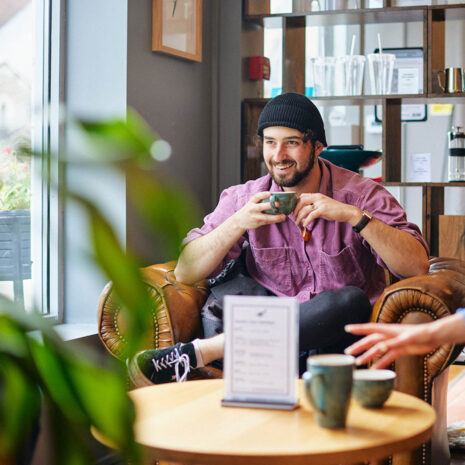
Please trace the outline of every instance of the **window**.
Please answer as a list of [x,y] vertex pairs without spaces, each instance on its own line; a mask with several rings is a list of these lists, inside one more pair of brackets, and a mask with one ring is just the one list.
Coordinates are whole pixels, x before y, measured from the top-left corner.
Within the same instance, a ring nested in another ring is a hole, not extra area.
[[[57,85],[59,40],[54,44],[52,38],[59,25],[59,3],[52,0],[19,0],[5,3],[0,10],[0,241],[0,292],[29,310],[35,307],[45,314],[56,316],[58,307],[55,289],[58,285],[49,279],[57,269],[56,251],[58,243],[52,221],[57,211],[57,198],[50,194],[49,182],[52,170],[57,168],[48,155],[58,139],[57,108],[59,85]],[[25,156],[21,149],[25,145],[43,156],[32,157]]]
[[31,199],[31,159],[20,154],[20,145],[31,146],[32,132],[33,47],[33,6],[31,1],[7,2],[0,11],[0,174],[1,181],[0,196],[0,292],[28,308],[32,307],[31,256],[30,209]]

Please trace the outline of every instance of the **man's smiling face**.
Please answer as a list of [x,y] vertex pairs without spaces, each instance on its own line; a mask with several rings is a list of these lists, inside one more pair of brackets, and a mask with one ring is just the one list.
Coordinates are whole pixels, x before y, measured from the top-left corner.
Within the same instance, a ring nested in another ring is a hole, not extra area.
[[315,148],[311,141],[304,142],[302,139],[303,135],[300,131],[290,128],[278,126],[274,127],[268,127],[263,130],[263,154],[265,163],[269,172],[276,184],[282,187],[295,187],[303,180],[307,178],[313,167],[316,160]]

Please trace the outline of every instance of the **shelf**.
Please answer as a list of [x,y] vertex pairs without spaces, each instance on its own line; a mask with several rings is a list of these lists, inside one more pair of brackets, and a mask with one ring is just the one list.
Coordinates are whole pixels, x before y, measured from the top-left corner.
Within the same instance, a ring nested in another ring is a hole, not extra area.
[[[309,99],[323,106],[342,105],[376,105],[383,104],[385,100],[411,99],[420,103],[422,103],[426,100],[426,96],[422,95],[402,96],[398,95],[386,96],[367,96],[363,95],[361,96],[339,96],[319,97],[315,96],[309,97]],[[260,105],[264,106],[271,99],[267,98],[251,98],[247,99],[244,99],[244,102],[254,105]]]
[[[264,55],[263,40],[265,28],[282,27],[282,92],[296,92],[304,94],[306,89],[305,75],[307,26],[358,25],[400,23],[422,23],[421,29],[423,54],[423,94],[411,94],[310,97],[318,106],[360,106],[359,119],[359,128],[364,126],[363,106],[383,105],[382,130],[382,179],[387,180],[381,184],[387,187],[416,187],[422,190],[422,231],[433,255],[437,255],[439,248],[439,217],[444,214],[444,193],[450,188],[465,188],[465,182],[453,183],[428,183],[402,182],[402,104],[465,103],[465,92],[449,94],[443,92],[437,78],[439,71],[446,69],[446,39],[447,21],[465,19],[465,3],[450,5],[395,6],[376,9],[340,10],[313,12],[309,11],[279,14],[270,14],[270,0],[246,0],[246,6],[243,25],[243,42],[245,46],[242,57]],[[256,178],[262,174],[261,165],[262,155],[255,144],[255,136],[258,119],[263,108],[270,99],[257,97],[263,95],[263,83],[259,81],[247,81],[244,77],[242,95],[256,98],[245,98],[242,102],[242,134],[241,169],[243,181]],[[360,29],[361,54],[365,51],[365,27]],[[385,5],[396,0],[384,0]]]
[[316,96],[309,97],[311,100],[323,106],[342,105],[378,105],[382,104],[387,100],[393,101],[401,99],[408,99],[412,103],[424,103],[427,99],[426,95],[422,94],[420,95],[416,94],[414,95],[372,95],[350,96],[338,96],[320,97]]
[[334,10],[329,11],[289,13],[279,14],[257,15],[244,15],[246,20],[260,23],[264,18],[298,18],[311,17],[312,26],[332,26],[342,24],[363,24],[386,23],[413,22],[418,22],[423,20],[424,13],[429,7],[421,6],[423,7],[399,7],[372,9]]
[[[458,103],[458,100],[463,100],[465,97],[465,93],[447,94],[435,94],[414,94],[402,95],[398,94],[388,95],[371,95],[349,96],[333,96],[323,97],[313,96],[309,97],[312,101],[317,102],[323,106],[328,105],[375,105],[382,104],[386,101],[407,100],[407,103],[432,103],[436,100],[440,100],[443,103]],[[271,99],[267,98],[249,98],[244,100],[245,102],[258,105],[264,105]]]
[[248,21],[259,22],[267,18],[284,18],[289,17],[293,18],[306,17],[311,17],[313,25],[318,25],[325,26],[337,24],[361,24],[382,23],[405,22],[414,22],[423,20],[423,13],[429,10],[434,12],[443,11],[445,15],[446,19],[465,19],[465,3],[461,4],[445,5],[426,5],[398,7],[352,9],[338,10],[310,11],[286,13],[268,14],[244,14],[244,19]]
[[430,6],[427,8],[433,12],[444,11],[446,21],[447,20],[458,20],[465,19],[465,4],[456,4],[454,5],[436,5]]
[[465,97],[465,93],[456,93],[452,94],[440,93],[430,93],[432,94],[427,94],[428,100],[440,99],[442,104],[443,103],[453,103],[457,103],[456,99],[464,99]]
[[425,183],[417,182],[381,182],[381,185],[389,187],[429,187],[433,188],[458,187],[465,187],[465,182],[429,182]]

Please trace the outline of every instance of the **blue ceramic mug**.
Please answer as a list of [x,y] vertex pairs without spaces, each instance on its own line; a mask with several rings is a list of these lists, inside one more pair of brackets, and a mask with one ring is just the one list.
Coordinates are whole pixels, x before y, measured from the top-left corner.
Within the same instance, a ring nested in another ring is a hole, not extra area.
[[353,373],[355,365],[355,358],[349,355],[337,354],[323,354],[309,357],[307,360],[307,370],[303,375],[303,379],[305,383],[305,391],[308,399],[313,408],[317,424],[322,427],[335,429],[345,427],[347,415],[351,397],[353,378]]

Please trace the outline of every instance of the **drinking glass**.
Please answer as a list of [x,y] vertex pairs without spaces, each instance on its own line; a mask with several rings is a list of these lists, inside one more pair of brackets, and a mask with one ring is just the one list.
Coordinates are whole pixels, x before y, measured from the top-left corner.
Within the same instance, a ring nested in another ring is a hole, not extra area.
[[347,55],[339,58],[343,65],[342,69],[343,73],[343,95],[361,95],[362,91],[364,72],[366,57],[362,55]]
[[334,85],[336,62],[336,57],[316,57],[312,59],[313,63],[314,87],[314,96],[334,96]]
[[390,94],[391,91],[392,81],[395,59],[396,58],[394,54],[380,53],[368,54],[369,76],[370,74],[371,93],[376,95],[385,94]]

